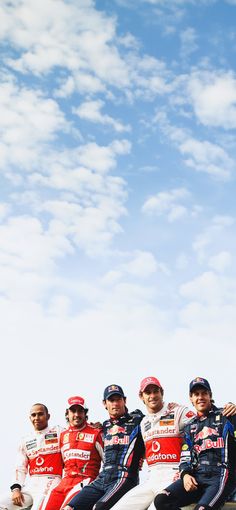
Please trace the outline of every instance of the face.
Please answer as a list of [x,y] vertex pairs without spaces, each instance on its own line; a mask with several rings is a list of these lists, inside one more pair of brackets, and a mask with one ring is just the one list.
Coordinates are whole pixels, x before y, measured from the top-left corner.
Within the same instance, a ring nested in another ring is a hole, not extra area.
[[211,407],[211,396],[210,392],[206,389],[200,386],[193,389],[195,390],[191,393],[190,398],[191,401],[196,410],[199,415],[203,415],[209,411]]
[[116,419],[124,415],[126,410],[125,409],[126,399],[122,397],[119,395],[114,394],[103,402],[104,405],[108,412],[110,417],[114,419]]
[[70,425],[76,428],[80,429],[85,424],[86,420],[86,413],[83,407],[79,405],[72,405],[68,410],[68,420]]
[[141,399],[145,405],[148,413],[152,414],[157,412],[161,410],[163,406],[163,394],[162,390],[158,386],[151,384],[145,388],[145,389],[140,396]]
[[39,431],[45,429],[48,425],[48,421],[50,417],[50,416],[46,411],[43,405],[35,405],[31,407],[30,416],[30,420],[35,430]]

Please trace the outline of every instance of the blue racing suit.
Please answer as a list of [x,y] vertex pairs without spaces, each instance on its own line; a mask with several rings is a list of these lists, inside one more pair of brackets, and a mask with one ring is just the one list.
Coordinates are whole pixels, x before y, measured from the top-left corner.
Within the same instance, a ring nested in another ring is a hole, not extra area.
[[104,462],[102,470],[96,479],[90,484],[83,488],[81,492],[77,495],[68,503],[71,508],[82,510],[92,510],[95,504],[96,510],[108,510],[129,490],[138,484],[140,464],[144,455],[144,445],[140,428],[140,423],[144,415],[141,411],[137,410],[132,413],[127,413],[123,416],[115,420],[110,419],[104,422],[103,426],[104,436]]
[[[160,494],[155,497],[155,505],[158,510],[175,510],[181,507],[189,505],[194,502],[198,502],[196,509],[201,507],[201,510],[209,508],[215,509],[221,506],[226,500],[228,495],[232,490],[235,479],[236,445],[236,416],[226,418],[222,414],[222,410],[212,405],[211,409],[206,416],[196,416],[185,426],[184,431],[185,440],[182,449],[179,469],[181,478],[169,486]],[[197,483],[197,489],[190,492],[186,491],[183,484],[183,478],[186,473],[194,477]]]

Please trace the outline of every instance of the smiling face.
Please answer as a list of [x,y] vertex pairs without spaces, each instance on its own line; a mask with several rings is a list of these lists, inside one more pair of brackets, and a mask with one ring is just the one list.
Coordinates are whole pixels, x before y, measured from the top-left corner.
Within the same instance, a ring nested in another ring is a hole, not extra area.
[[48,421],[50,417],[50,416],[43,404],[36,404],[34,405],[33,405],[30,411],[30,420],[35,430],[38,431],[45,429],[48,425]]
[[68,410],[68,414],[67,414],[69,425],[77,429],[81,429],[84,425],[86,421],[86,412],[84,408],[82,406],[78,405],[72,405]]
[[212,404],[211,400],[212,396],[210,391],[199,385],[199,386],[194,387],[194,390],[192,391],[190,395],[190,399],[198,414],[199,416],[204,415],[208,413],[208,412],[211,408]]
[[113,419],[117,419],[125,414],[126,410],[125,406],[126,404],[126,399],[118,394],[114,394],[104,401],[103,402],[104,405],[108,412],[110,417]]
[[140,397],[143,402],[145,405],[148,413],[153,414],[161,410],[163,406],[163,389],[153,384],[151,384],[146,387],[144,391],[140,393]]

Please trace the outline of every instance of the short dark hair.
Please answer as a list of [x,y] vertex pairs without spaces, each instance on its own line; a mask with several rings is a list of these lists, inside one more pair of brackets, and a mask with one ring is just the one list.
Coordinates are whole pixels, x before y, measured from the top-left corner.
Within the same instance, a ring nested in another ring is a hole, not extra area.
[[[69,421],[68,416],[69,408],[67,408],[65,412],[65,418],[68,423]],[[83,408],[85,413],[85,417],[87,420],[88,416],[88,413],[89,409],[87,408]]]
[[46,414],[50,414],[49,413],[48,409],[46,405],[41,403],[36,403],[32,405],[32,407],[38,405],[42,406],[44,409]]

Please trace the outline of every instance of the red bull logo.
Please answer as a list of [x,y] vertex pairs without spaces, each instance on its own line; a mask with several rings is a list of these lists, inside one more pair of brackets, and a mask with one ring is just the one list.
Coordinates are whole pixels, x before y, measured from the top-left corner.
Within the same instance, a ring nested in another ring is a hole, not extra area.
[[213,435],[218,436],[219,436],[219,433],[214,429],[210,427],[204,426],[202,430],[195,436],[195,441],[207,439],[208,437]]
[[218,437],[216,441],[214,441],[208,438],[209,439],[204,439],[201,445],[194,445],[194,449],[199,453],[204,450],[208,449],[217,448],[223,448],[224,446],[224,441],[222,437]]
[[126,433],[126,429],[120,426],[116,425],[112,426],[108,431],[108,433],[112,435],[117,435],[115,434],[121,433],[125,434]]

